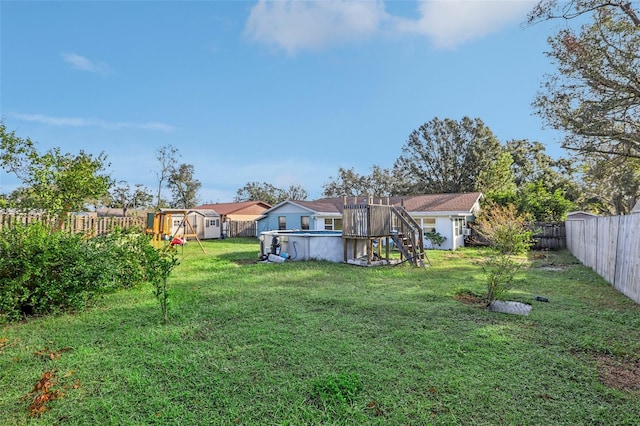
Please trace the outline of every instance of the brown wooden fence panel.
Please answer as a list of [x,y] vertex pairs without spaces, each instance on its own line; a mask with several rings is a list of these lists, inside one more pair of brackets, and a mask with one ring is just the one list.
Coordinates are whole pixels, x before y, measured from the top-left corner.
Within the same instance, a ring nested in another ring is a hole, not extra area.
[[255,221],[228,221],[228,237],[257,237],[257,225]]
[[535,244],[531,249],[538,250],[546,249],[557,250],[562,249],[566,247],[566,230],[564,222],[535,222],[533,225],[533,237]]
[[624,216],[601,217],[585,220],[572,220],[566,222],[567,230],[567,246],[574,256],[585,265],[592,268],[615,288],[636,302],[640,304],[640,214]]
[[[142,227],[145,222],[144,218],[136,217],[108,217],[82,216],[72,216],[70,215],[64,223],[62,230],[73,233],[81,233],[91,235],[102,235],[110,232],[116,227],[123,228],[138,227]],[[54,226],[55,221],[45,215],[39,214],[10,214],[0,213],[0,228],[14,224],[27,224],[35,222],[43,222],[49,226]]]

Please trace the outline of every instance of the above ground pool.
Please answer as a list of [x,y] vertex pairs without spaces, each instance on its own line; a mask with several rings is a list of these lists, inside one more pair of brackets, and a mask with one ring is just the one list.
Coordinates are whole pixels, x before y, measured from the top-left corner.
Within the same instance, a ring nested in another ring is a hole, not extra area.
[[261,258],[267,258],[269,254],[275,254],[293,261],[308,260],[324,260],[334,262],[344,262],[344,248],[341,231],[323,231],[278,230],[280,231],[268,231],[262,232],[260,236]]

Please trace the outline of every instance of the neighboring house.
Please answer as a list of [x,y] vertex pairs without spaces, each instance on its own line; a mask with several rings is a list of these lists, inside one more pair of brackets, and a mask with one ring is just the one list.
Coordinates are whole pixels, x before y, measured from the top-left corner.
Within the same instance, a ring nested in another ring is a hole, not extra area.
[[636,214],[640,213],[640,198],[637,203],[635,205],[631,212],[632,214]]
[[212,210],[216,212],[220,215],[220,221],[222,225],[222,238],[231,237],[253,237],[257,236],[256,229],[256,219],[260,217],[265,211],[271,207],[269,204],[259,201],[245,201],[247,202],[224,203],[206,204],[196,207],[196,210]]
[[[418,223],[425,233],[435,231],[447,239],[437,248],[449,250],[454,250],[458,247],[464,246],[464,237],[467,222],[473,220],[474,215],[480,210],[481,193],[476,193],[440,194],[421,195],[398,197],[386,197],[373,199],[373,204],[391,204],[397,206],[403,206],[407,211]],[[258,235],[265,231],[290,229],[309,230],[342,230],[342,210],[344,203],[343,197],[321,199],[312,201],[285,201],[265,211],[263,216],[258,219]],[[362,203],[367,201],[362,198],[347,197],[347,204]]]
[[206,204],[196,207],[195,210],[213,210],[220,215],[220,220],[241,221],[253,221],[260,217],[263,213],[272,206],[268,204],[260,201],[246,201],[248,202],[224,203]]

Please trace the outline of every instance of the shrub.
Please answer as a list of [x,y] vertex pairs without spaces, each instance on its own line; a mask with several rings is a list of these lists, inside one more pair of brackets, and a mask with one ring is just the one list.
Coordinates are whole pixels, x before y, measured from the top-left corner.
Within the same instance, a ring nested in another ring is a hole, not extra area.
[[87,240],[82,236],[53,230],[39,223],[33,223],[26,225],[18,224],[0,229],[0,322],[17,320],[26,315],[82,310],[99,295],[121,288],[127,288],[150,278],[149,265],[154,259],[149,237],[138,231],[128,231],[116,230],[111,234]]
[[431,231],[424,234],[425,238],[431,242],[433,246],[440,246],[445,240],[446,242],[446,237],[442,236],[439,232],[435,231]]
[[511,204],[503,206],[490,202],[483,209],[483,210],[476,220],[477,228],[478,232],[488,240],[493,248],[504,254],[518,254],[525,253],[530,249],[533,244],[532,238],[533,232],[527,228],[528,224],[526,217],[518,214],[515,207]]
[[150,252],[148,258],[147,271],[149,278],[154,287],[154,293],[160,305],[163,324],[167,322],[168,310],[168,302],[167,279],[171,272],[179,263],[176,254],[176,248],[170,245],[168,245],[160,249]]
[[501,254],[496,254],[485,261],[483,267],[487,280],[487,291],[485,297],[487,305],[491,304],[495,300],[504,300],[504,296],[513,286],[515,276],[521,268],[522,264],[515,261],[509,255]]

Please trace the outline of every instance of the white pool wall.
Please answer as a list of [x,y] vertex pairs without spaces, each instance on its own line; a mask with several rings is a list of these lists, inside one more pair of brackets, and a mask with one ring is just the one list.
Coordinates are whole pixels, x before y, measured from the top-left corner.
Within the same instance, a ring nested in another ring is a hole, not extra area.
[[344,247],[341,232],[331,231],[324,232],[320,231],[307,232],[301,231],[267,231],[261,233],[263,255],[267,255],[270,251],[273,236],[277,236],[281,246],[280,253],[287,253],[292,261],[323,260],[333,262],[344,262]]

